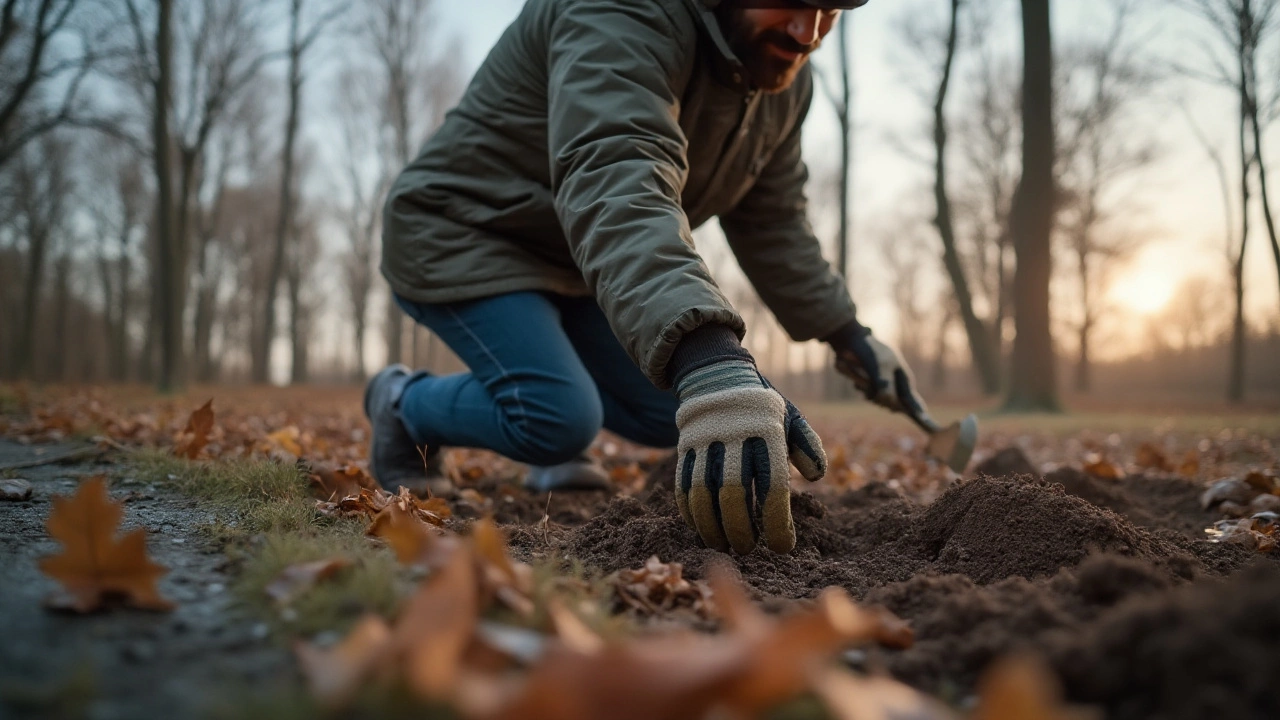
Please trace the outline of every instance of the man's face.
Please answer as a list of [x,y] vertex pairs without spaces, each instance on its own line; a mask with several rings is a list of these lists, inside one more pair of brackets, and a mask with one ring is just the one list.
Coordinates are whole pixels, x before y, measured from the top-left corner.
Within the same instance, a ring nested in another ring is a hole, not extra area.
[[799,7],[786,7],[790,4],[784,0],[779,0],[776,8],[744,8],[733,2],[727,3],[726,14],[728,39],[732,49],[745,66],[754,85],[768,93],[782,92],[790,86],[812,52],[818,48],[839,17],[840,11],[815,9],[795,3]]

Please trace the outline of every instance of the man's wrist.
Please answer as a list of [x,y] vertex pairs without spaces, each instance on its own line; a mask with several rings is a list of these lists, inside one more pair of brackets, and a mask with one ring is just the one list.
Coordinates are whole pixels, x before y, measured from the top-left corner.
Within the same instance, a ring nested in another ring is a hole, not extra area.
[[853,319],[835,331],[822,338],[824,342],[828,343],[836,352],[853,352],[855,344],[860,342],[872,331],[859,323],[857,319]]
[[734,330],[726,325],[715,323],[700,326],[685,334],[675,348],[667,365],[667,375],[671,382],[672,387],[677,387],[684,378],[694,371],[722,361],[731,360],[744,361],[754,364],[754,360],[750,353],[742,346]]

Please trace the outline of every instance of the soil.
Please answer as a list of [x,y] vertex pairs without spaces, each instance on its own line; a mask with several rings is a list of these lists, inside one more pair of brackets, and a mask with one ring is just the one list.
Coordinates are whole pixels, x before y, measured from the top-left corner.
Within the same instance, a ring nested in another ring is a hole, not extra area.
[[1016,649],[1031,649],[1047,657],[1062,675],[1068,698],[1104,707],[1109,718],[1178,720],[1209,717],[1280,718],[1280,560],[1236,545],[1209,543],[1203,531],[1220,517],[1200,509],[1201,484],[1171,475],[1132,476],[1108,481],[1066,468],[1040,477],[1022,453],[1011,449],[986,461],[978,478],[956,484],[929,505],[920,504],[879,482],[840,494],[794,493],[792,506],[799,541],[789,557],[759,550],[747,557],[732,557],[700,547],[696,535],[681,522],[672,499],[673,460],[654,470],[645,489],[634,497],[613,498],[587,521],[563,526],[547,540],[530,537],[533,550],[541,543],[605,572],[640,566],[650,555],[683,564],[688,577],[701,577],[712,563],[731,563],[767,607],[783,607],[835,584],[866,603],[885,607],[913,623],[917,642],[907,650],[874,650],[865,657],[866,668],[883,670],[921,689],[959,703],[971,695],[980,673],[994,658]]
[[[213,519],[192,501],[159,487],[124,478],[112,482],[110,494],[126,504],[121,530],[145,526],[149,555],[170,570],[159,582],[162,595],[178,603],[170,614],[118,609],[83,616],[45,610],[41,603],[57,586],[37,569],[37,559],[60,550],[44,529],[52,496],[73,494],[81,479],[109,470],[117,477],[120,467],[84,463],[71,465],[47,465],[19,471],[33,486],[33,495],[23,502],[0,501],[0,624],[5,639],[0,644],[0,718],[86,717],[95,719],[196,717],[228,692],[251,691],[295,680],[294,663],[286,650],[268,638],[268,628],[236,613],[230,588],[234,579],[220,548],[199,529]],[[0,466],[60,454],[71,446],[46,445],[35,448],[0,440]]]

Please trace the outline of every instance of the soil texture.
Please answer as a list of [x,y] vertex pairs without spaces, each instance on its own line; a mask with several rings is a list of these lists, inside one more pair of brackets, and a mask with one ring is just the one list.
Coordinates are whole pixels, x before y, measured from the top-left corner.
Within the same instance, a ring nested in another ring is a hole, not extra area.
[[547,542],[557,551],[605,572],[638,567],[651,555],[683,564],[688,577],[702,577],[712,563],[730,563],[769,608],[810,598],[829,585],[842,586],[865,603],[885,607],[912,623],[917,641],[909,650],[873,650],[861,662],[944,698],[960,703],[972,695],[977,678],[992,660],[1012,650],[1030,649],[1048,658],[1060,672],[1070,699],[1101,706],[1109,718],[1178,720],[1209,717],[1280,718],[1280,560],[1236,545],[1210,542],[1203,531],[1221,517],[1200,509],[1201,484],[1171,475],[1132,475],[1120,480],[1100,479],[1066,468],[1041,477],[1022,454],[1013,449],[992,457],[977,478],[955,484],[929,505],[921,504],[877,482],[840,494],[794,493],[792,505],[799,543],[786,557],[759,549],[748,557],[733,557],[700,547],[696,535],[680,520],[671,493],[672,461],[655,468],[645,489],[633,497],[617,497],[600,508],[592,497],[592,519],[560,526]]

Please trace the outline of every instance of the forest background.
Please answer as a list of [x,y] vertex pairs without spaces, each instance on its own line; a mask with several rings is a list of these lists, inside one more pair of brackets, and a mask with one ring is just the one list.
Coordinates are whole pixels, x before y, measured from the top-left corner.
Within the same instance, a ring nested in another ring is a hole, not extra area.
[[[1054,4],[1052,21],[1052,171],[1057,192],[1047,256],[1052,362],[1016,360],[1019,233],[1013,208],[1024,170],[1022,14],[1010,0],[876,2],[850,14],[814,58],[821,89],[805,129],[813,223],[833,263],[845,267],[863,322],[901,347],[931,398],[1014,397],[1018,368],[1037,366],[1041,405],[1243,404],[1270,407],[1280,402],[1280,252],[1267,173],[1280,152],[1280,7],[1256,0],[1089,0]],[[381,199],[390,181],[443,118],[486,53],[523,4],[518,0],[460,3],[401,0],[160,1],[4,0],[0,28],[0,366],[4,378],[73,383],[138,382],[173,389],[193,383],[352,383],[394,360],[443,371],[461,368],[446,348],[392,307],[377,269]],[[791,343],[746,284],[714,223],[696,234],[705,259],[749,322],[748,344],[768,374],[798,400],[844,396],[819,343]]]

